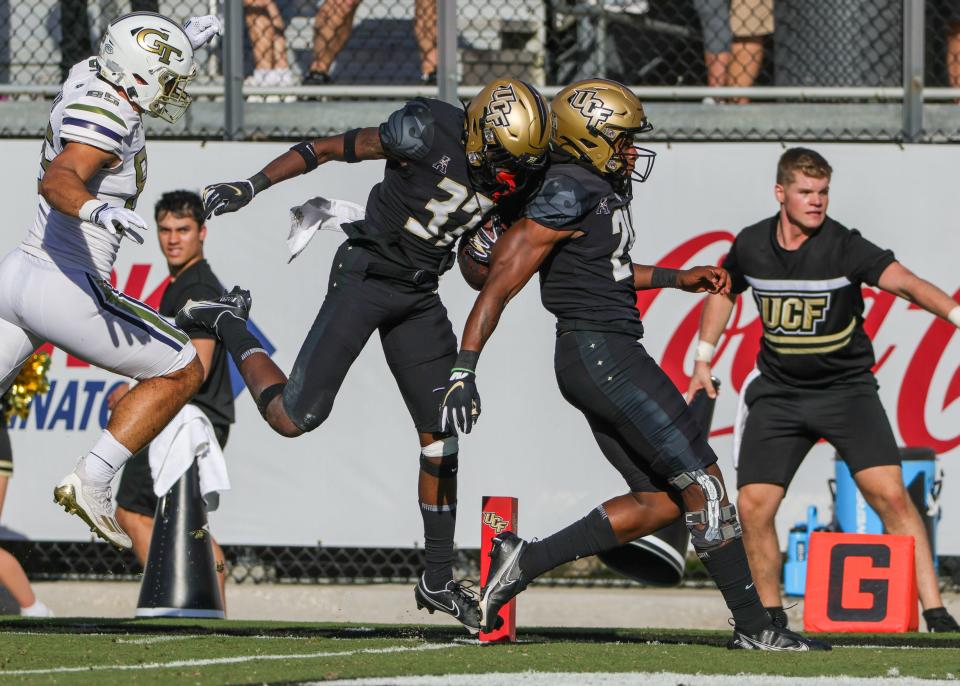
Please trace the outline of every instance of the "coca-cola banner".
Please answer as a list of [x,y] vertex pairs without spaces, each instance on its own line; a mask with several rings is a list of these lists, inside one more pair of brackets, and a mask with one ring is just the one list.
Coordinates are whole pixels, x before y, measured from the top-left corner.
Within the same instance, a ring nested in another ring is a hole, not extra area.
[[[265,425],[245,390],[237,395],[237,420],[226,448],[233,488],[211,520],[215,535],[226,543],[414,546],[423,544],[416,490],[419,448],[412,423],[374,335],[346,378],[329,419],[316,431],[296,439],[281,438]],[[481,496],[518,496],[521,535],[543,536],[585,513],[603,499],[624,492],[626,487],[598,450],[582,416],[561,398],[553,373],[554,321],[541,307],[535,280],[510,304],[477,369],[484,412],[473,434],[461,438],[458,544],[477,547]],[[382,162],[355,164],[331,164],[266,191],[241,212],[210,220],[205,254],[224,285],[242,284],[254,293],[252,320],[278,364],[288,371],[324,297],[330,261],[343,235],[324,231],[288,265],[288,209],[317,194],[362,203],[382,172]],[[633,214],[637,237],[632,252],[634,261],[673,267],[718,263],[739,229],[777,211],[773,190],[776,161],[784,148],[775,144],[680,144],[654,146],[659,156],[649,182],[636,187]],[[960,289],[957,266],[960,197],[955,188],[956,148],[949,146],[813,145],[834,165],[830,215],[895,253],[905,265],[953,295]],[[960,492],[960,472],[951,465],[960,458],[960,348],[951,326],[888,293],[866,288],[866,328],[875,342],[881,397],[901,443],[935,448],[945,472],[938,552],[960,554],[960,508],[952,496]],[[16,469],[2,517],[10,535],[62,540],[87,538],[85,527],[52,504],[51,487],[94,442],[108,416],[105,398],[119,378],[54,350],[50,393],[38,399],[30,417],[11,429]],[[137,210],[150,220],[154,201],[165,191],[250,176],[287,147],[283,144],[154,142],[149,143],[149,177]],[[683,392],[688,382],[703,297],[655,290],[638,297],[646,328],[645,345]],[[717,352],[715,374],[724,382],[712,429],[712,442],[732,490],[731,433],[738,391],[755,363],[760,327],[752,299],[741,299]],[[41,141],[0,141],[7,174],[2,194],[5,222],[0,249],[12,250],[34,220]],[[813,505],[819,506],[821,522],[830,518],[833,449],[821,443],[806,457],[777,518],[781,535]],[[156,306],[168,273],[152,234],[142,246],[125,241],[114,273],[116,284],[128,293]],[[442,279],[440,290],[458,334],[475,296],[455,270]]]

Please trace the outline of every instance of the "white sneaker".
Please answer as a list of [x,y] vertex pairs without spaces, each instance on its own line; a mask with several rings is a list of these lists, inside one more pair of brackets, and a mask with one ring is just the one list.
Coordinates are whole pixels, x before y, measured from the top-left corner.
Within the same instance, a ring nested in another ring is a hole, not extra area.
[[43,602],[38,599],[37,598],[32,606],[21,608],[20,613],[21,617],[40,618],[46,618],[53,617],[54,613]]
[[104,540],[121,549],[133,547],[131,540],[116,520],[110,485],[100,486],[84,484],[77,472],[71,472],[54,488],[54,501],[63,507],[68,514],[76,514],[89,526],[91,531]]

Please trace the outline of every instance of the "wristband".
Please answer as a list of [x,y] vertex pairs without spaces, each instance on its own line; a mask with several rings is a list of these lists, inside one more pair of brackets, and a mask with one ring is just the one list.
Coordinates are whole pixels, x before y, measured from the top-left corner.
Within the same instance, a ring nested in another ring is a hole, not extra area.
[[262,172],[259,172],[247,180],[251,184],[254,195],[268,188],[272,185],[272,182],[268,176]]
[[696,348],[694,361],[705,362],[709,364],[712,360],[716,346],[708,342],[699,339]]
[[95,223],[94,216],[97,211],[107,204],[102,201],[95,198],[92,198],[84,203],[79,209],[77,216],[84,221]]
[[680,271],[675,269],[654,267],[652,271],[651,280],[651,286],[654,288],[673,288],[678,286]]
[[456,360],[452,371],[465,371],[475,374],[478,361],[480,355],[479,351],[461,350]]
[[947,315],[947,320],[951,322],[955,327],[960,328],[960,305],[956,305]]

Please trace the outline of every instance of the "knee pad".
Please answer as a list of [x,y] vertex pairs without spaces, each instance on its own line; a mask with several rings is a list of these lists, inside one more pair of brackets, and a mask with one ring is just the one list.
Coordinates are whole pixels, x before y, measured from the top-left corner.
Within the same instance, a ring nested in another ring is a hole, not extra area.
[[680,491],[695,484],[701,488],[707,505],[704,510],[686,513],[685,522],[691,534],[692,543],[697,550],[720,546],[724,541],[738,538],[742,535],[734,504],[720,506],[724,496],[723,484],[715,477],[700,469],[689,472],[684,472],[670,479],[669,483]]
[[[427,445],[421,449],[420,464],[421,470],[430,475],[439,478],[451,478],[456,476],[458,469],[458,440],[456,436],[450,436]],[[432,461],[439,458],[439,462]]]

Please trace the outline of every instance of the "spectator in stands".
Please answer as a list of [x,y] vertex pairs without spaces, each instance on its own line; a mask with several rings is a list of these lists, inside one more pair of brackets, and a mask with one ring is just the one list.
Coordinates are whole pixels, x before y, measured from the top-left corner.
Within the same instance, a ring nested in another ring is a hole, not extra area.
[[[19,605],[21,617],[50,617],[54,615],[47,606],[37,598],[31,587],[23,568],[14,556],[0,547],[0,583]],[[4,403],[0,401],[0,512],[2,510],[9,480],[13,472],[13,454],[3,410]]]
[[960,14],[954,14],[947,24],[946,47],[946,52],[947,70],[949,81],[950,88],[960,88]]
[[[198,194],[188,191],[172,191],[164,194],[155,206],[155,217],[159,242],[170,272],[170,283],[162,296],[159,313],[170,318],[191,298],[197,300],[218,297],[225,291],[203,256],[203,245],[206,235],[202,202]],[[126,463],[117,491],[117,520],[132,539],[134,552],[142,565],[146,564],[157,501],[148,457],[149,449],[145,448]],[[184,330],[190,337],[204,368],[205,378],[200,390],[190,402],[201,410],[210,421],[221,447],[225,446],[230,426],[234,420],[233,396],[225,349],[219,341],[205,330]],[[218,544],[211,538],[213,547],[221,593],[226,609],[224,554]],[[111,409],[128,389],[125,383],[107,399]]]
[[[763,62],[764,44],[765,37],[771,35],[774,30],[773,0],[731,0],[730,24],[733,35],[731,63],[728,72],[728,85],[739,87],[749,87],[754,84]],[[732,101],[741,104],[748,102],[748,98],[737,98]]]
[[[730,0],[694,0],[694,5],[700,19],[703,35],[704,57],[707,74],[707,86],[712,87],[723,87],[728,85],[728,72],[731,60],[731,51],[732,41]],[[705,98],[704,103],[715,104],[714,98]]]
[[243,0],[245,22],[251,40],[254,66],[253,74],[244,81],[246,86],[294,86],[294,79],[288,63],[284,21],[276,2],[272,0]]
[[[334,61],[347,42],[352,32],[354,15],[361,0],[325,0],[319,7],[315,18],[314,41],[314,58],[309,71],[302,81],[303,85],[322,85],[330,83],[332,79],[330,74]],[[421,80],[423,84],[435,84],[437,64],[437,23],[436,0],[415,0],[414,31],[421,57]]]

